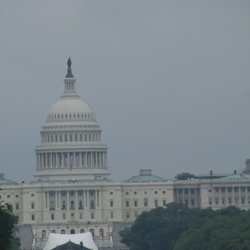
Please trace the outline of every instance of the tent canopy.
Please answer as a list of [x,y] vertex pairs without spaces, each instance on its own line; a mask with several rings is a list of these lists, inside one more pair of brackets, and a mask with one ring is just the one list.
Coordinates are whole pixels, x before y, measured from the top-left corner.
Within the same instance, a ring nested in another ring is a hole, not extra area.
[[73,234],[60,234],[50,233],[48,240],[44,248],[44,250],[48,250],[57,249],[56,247],[63,245],[66,243],[68,243],[70,240],[71,245],[73,243],[79,246],[80,242],[82,242],[85,249],[83,250],[89,249],[94,250],[98,250],[98,249],[93,240],[92,235],[90,232],[85,232],[87,233]]
[[79,245],[74,243],[69,240],[68,242],[54,248],[51,250],[91,250],[91,249],[84,247],[82,242],[81,241]]

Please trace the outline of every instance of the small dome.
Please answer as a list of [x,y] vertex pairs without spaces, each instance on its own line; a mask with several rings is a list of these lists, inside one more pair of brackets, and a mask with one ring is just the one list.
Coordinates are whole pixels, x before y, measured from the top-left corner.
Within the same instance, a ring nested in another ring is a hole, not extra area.
[[4,173],[0,173],[0,187],[1,185],[5,185],[18,184],[16,182],[11,180],[7,179],[4,178]]
[[151,169],[141,169],[140,171],[140,175],[136,176],[134,176],[128,179],[127,181],[136,182],[143,182],[160,181],[164,181],[164,179],[163,178],[158,176],[152,175]]
[[49,111],[47,116],[46,123],[53,122],[57,122],[68,121],[66,122],[75,121],[87,121],[96,122],[95,114],[94,113],[88,104],[83,101],[78,97],[64,98],[63,96],[62,98],[52,105],[52,106]]

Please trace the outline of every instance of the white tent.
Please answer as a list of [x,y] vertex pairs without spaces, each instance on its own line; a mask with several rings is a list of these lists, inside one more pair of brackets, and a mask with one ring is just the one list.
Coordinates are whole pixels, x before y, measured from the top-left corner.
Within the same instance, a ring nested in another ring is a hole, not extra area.
[[95,250],[99,250],[98,249],[93,240],[92,235],[90,232],[85,232],[87,233],[73,234],[60,234],[50,233],[48,240],[44,248],[44,250],[50,250],[58,246],[68,242],[69,240],[77,244],[81,244],[79,243],[82,242],[84,247]]

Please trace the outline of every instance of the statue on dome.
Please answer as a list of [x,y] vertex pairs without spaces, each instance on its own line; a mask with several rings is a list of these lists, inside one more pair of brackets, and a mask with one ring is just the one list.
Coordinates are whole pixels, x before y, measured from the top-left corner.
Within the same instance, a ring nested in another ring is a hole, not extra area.
[[67,62],[68,68],[69,69],[71,69],[71,65],[72,63],[70,57],[69,58]]
[[68,68],[66,78],[74,78],[74,77],[71,70],[71,65],[72,63],[70,57],[69,58],[67,62]]

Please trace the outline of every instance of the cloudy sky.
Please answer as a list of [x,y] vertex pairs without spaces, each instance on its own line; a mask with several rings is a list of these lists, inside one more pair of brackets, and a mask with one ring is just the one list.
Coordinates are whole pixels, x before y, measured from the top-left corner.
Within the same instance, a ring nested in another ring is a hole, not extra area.
[[73,74],[77,79],[76,86],[77,92],[93,109],[103,131],[102,136],[103,142],[109,146],[108,157],[109,167],[113,179],[125,179],[138,174],[140,168],[152,168],[153,174],[172,179],[178,173],[185,172],[204,174],[212,170],[217,173],[229,173],[244,167],[245,160],[250,156],[250,0],[181,0],[52,0],[35,1],[31,0],[0,0],[0,113],[1,117],[0,144],[0,171],[5,173],[6,178],[18,181],[32,181],[35,168],[35,147],[40,145],[40,132],[50,106],[59,99],[63,92],[63,79],[66,74],[66,60],[71,56]]

